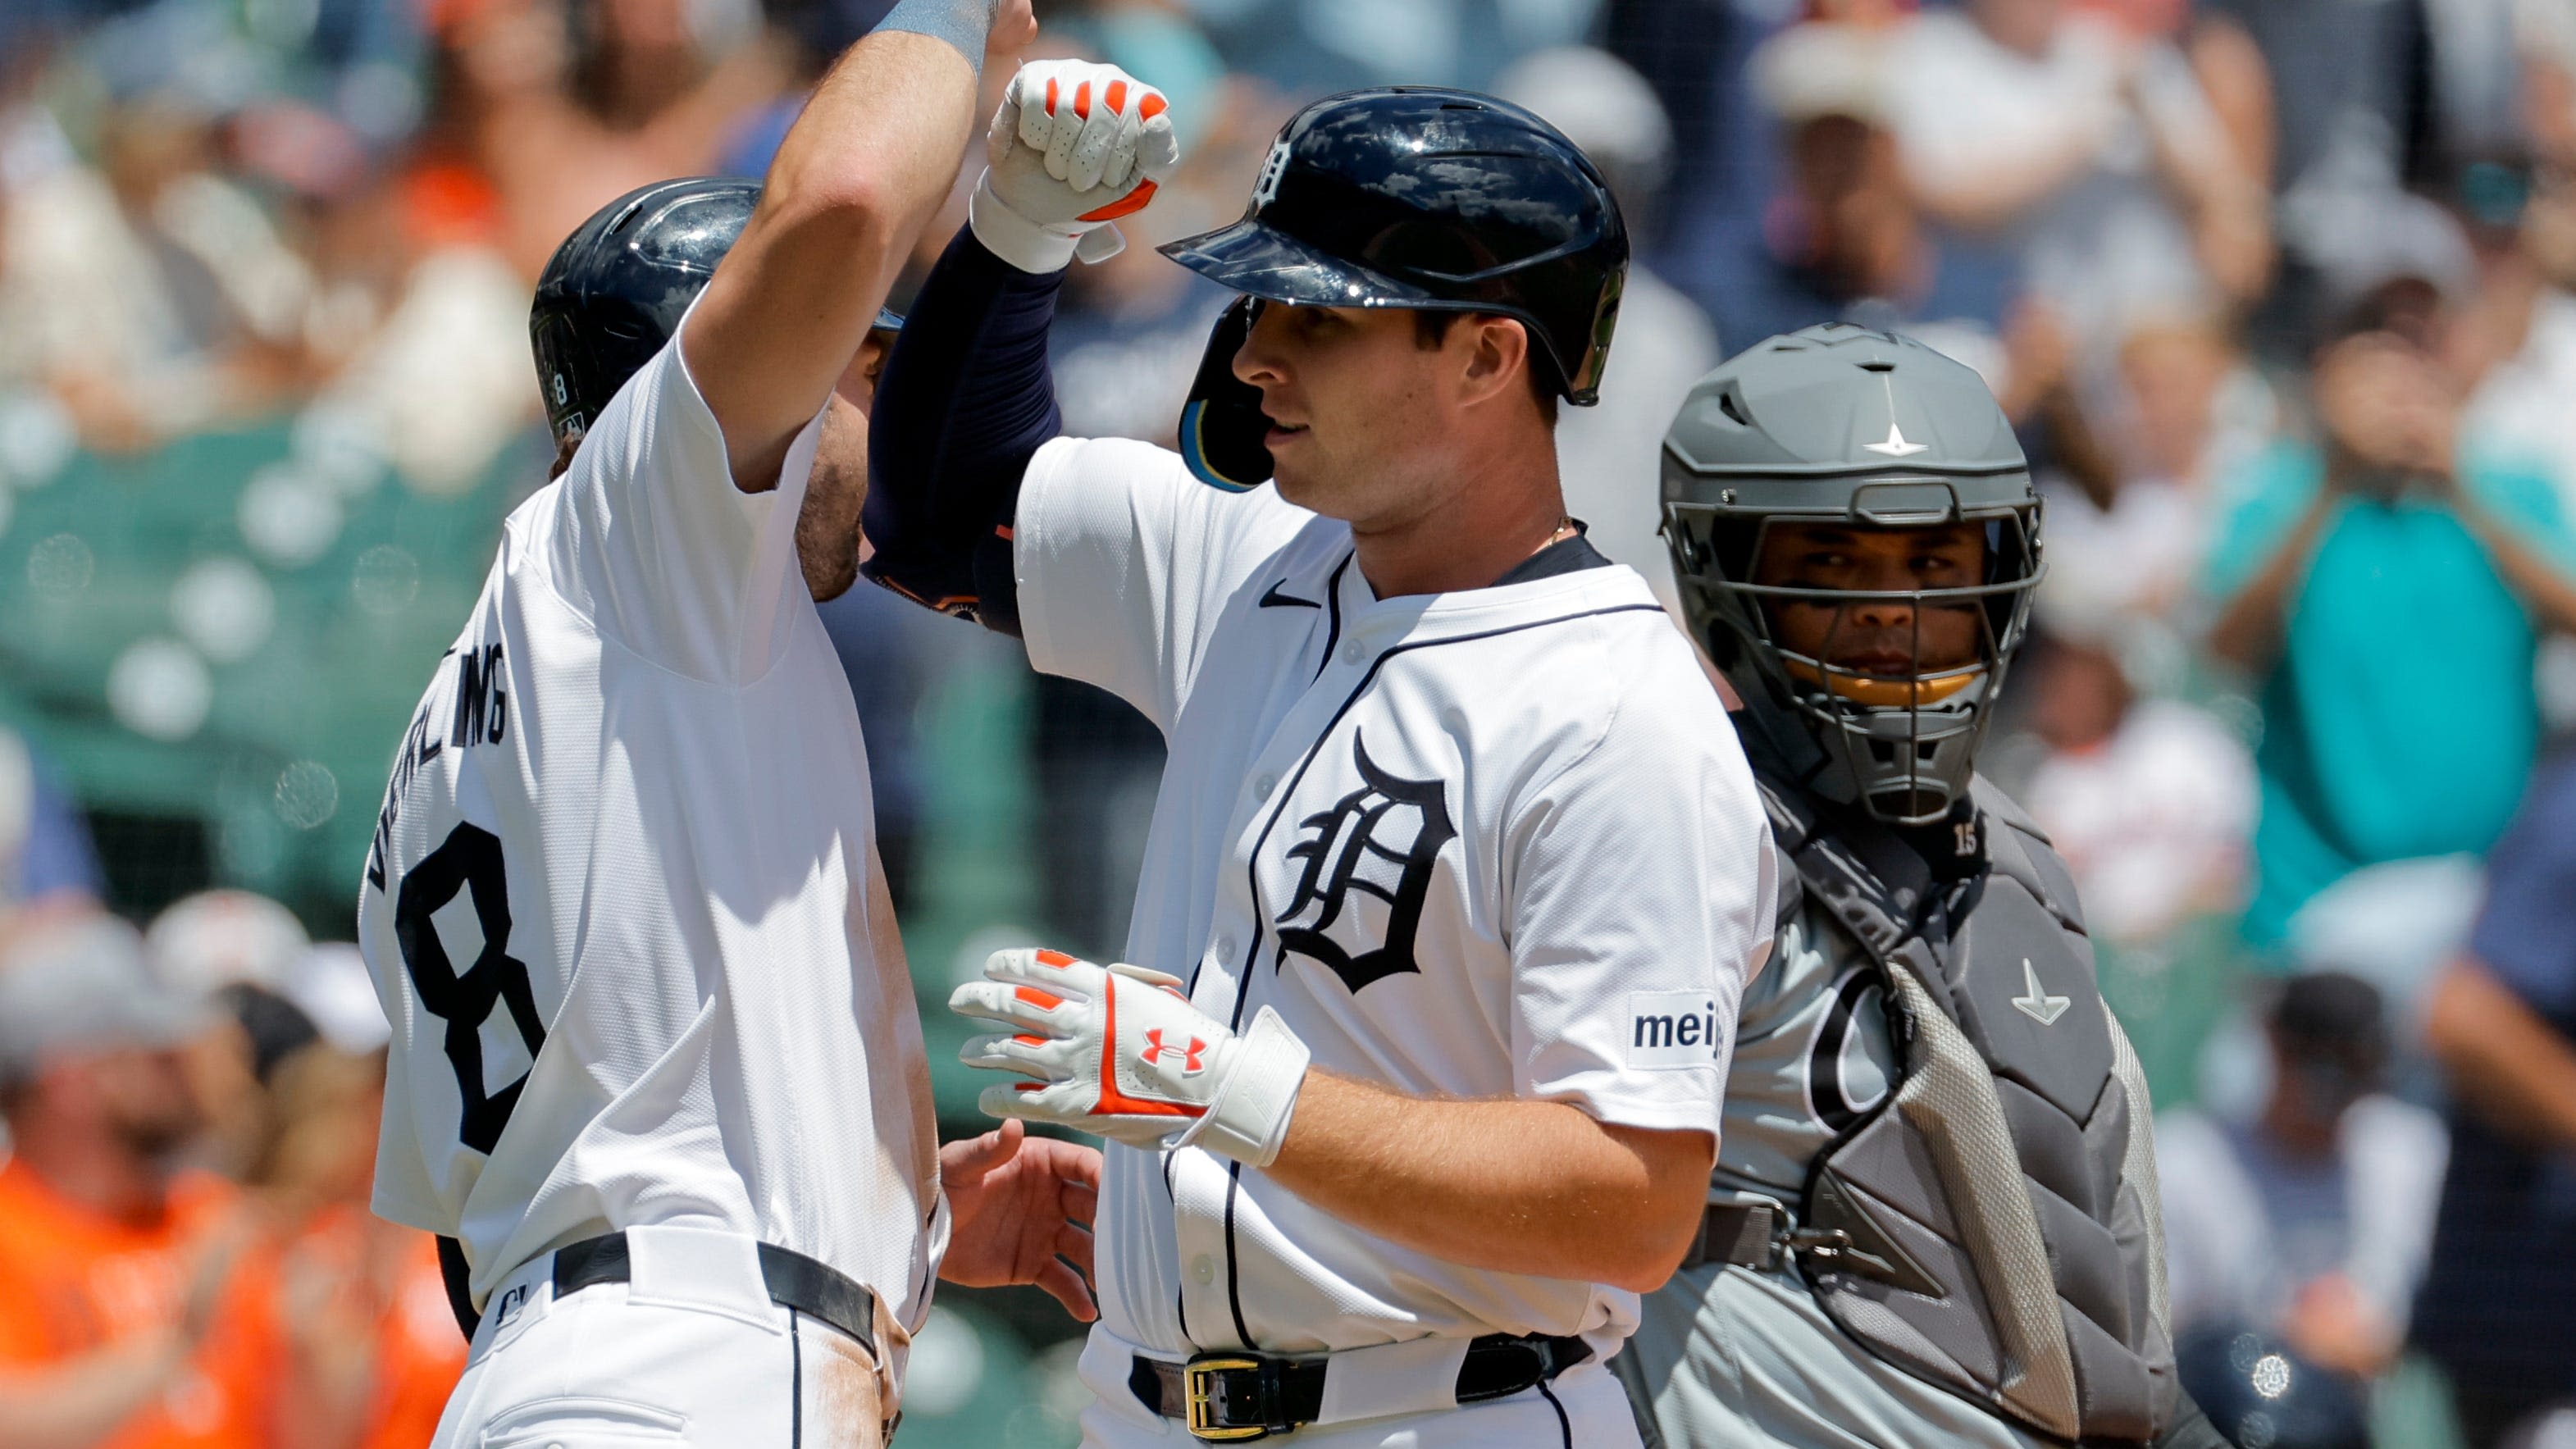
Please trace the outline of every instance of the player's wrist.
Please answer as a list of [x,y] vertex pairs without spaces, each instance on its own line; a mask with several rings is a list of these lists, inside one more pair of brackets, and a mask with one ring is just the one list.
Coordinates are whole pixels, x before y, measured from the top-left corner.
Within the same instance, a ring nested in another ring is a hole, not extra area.
[[1034,222],[1010,207],[993,189],[991,173],[988,169],[969,199],[969,226],[977,241],[988,251],[1021,272],[1042,276],[1067,269],[1081,240],[1081,233]]
[[943,41],[960,52],[980,77],[989,39],[999,7],[999,0],[897,0],[874,29],[879,32],[900,31],[925,35]]
[[1175,1146],[1196,1146],[1254,1167],[1269,1167],[1284,1146],[1311,1061],[1311,1052],[1272,1007],[1263,1006],[1248,1029],[1228,1043],[1226,1076],[1212,1095],[1208,1111],[1174,1142]]

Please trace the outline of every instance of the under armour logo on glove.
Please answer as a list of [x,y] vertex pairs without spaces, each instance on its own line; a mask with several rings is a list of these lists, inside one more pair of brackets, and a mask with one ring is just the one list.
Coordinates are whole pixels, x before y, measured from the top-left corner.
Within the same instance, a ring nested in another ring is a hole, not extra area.
[[1160,1028],[1147,1031],[1145,1035],[1149,1045],[1142,1054],[1142,1060],[1151,1063],[1160,1062],[1166,1054],[1177,1051],[1185,1058],[1181,1069],[1184,1075],[1195,1075],[1203,1069],[1202,1057],[1208,1043],[1194,1037],[1190,1038],[1185,1048],[1168,1047],[1163,1040],[1164,1033]]
[[1190,1004],[1177,977],[1124,963],[1103,966],[1051,951],[1021,949],[995,953],[985,964],[984,980],[965,984],[952,995],[950,1009],[1004,1029],[968,1040],[959,1054],[965,1064],[1027,1079],[988,1086],[978,1099],[986,1113],[1077,1127],[1137,1147],[1196,1145],[1259,1167],[1276,1160],[1311,1055],[1272,1008],[1264,1007],[1240,1037]]

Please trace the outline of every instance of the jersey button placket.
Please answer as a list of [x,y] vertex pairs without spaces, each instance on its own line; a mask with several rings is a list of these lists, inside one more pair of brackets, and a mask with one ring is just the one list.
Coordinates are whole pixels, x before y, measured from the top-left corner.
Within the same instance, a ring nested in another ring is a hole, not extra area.
[[1221,1020],[1230,1019],[1244,986],[1238,968],[1242,947],[1234,911],[1230,905],[1219,905],[1219,924],[1224,927],[1203,953],[1191,995],[1193,1005]]
[[1202,1347],[1234,1344],[1234,1311],[1223,1272],[1226,1252],[1225,1215],[1232,1180],[1225,1161],[1195,1147],[1174,1152],[1170,1174],[1175,1223],[1175,1249],[1182,1277],[1183,1320],[1193,1341]]

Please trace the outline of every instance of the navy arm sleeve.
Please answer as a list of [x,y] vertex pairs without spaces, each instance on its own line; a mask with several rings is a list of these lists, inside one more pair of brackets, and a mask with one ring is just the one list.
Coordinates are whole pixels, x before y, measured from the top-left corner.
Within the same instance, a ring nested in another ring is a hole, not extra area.
[[875,393],[870,430],[870,484],[862,524],[874,552],[862,569],[871,580],[942,612],[977,619],[993,631],[1020,634],[1010,530],[1023,477],[1035,452],[1062,429],[1045,345],[1064,273],[1030,275],[998,259],[963,228],[935,265],[914,302]]

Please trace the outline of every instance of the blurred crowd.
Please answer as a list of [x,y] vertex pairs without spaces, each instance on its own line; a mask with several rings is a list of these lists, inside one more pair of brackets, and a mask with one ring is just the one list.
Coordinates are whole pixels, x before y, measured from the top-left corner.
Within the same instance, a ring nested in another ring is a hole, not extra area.
[[[1325,91],[1403,79],[1476,86],[1529,105],[1583,144],[1615,186],[1639,243],[1600,408],[1568,412],[1558,439],[1571,512],[1671,598],[1654,503],[1661,433],[1692,379],[1765,335],[1837,319],[1908,333],[1978,368],[2019,426],[2047,496],[2048,580],[1986,765],[2044,824],[2079,877],[2109,998],[2135,1036],[2160,1098],[2172,1306],[2219,1424],[2248,1444],[2537,1444],[2576,1384],[2576,785],[2549,747],[2576,704],[2576,0],[1057,0],[1040,47],[1116,61],[1171,94],[1186,159],[1116,259],[1075,270],[1052,345],[1106,365],[1064,371],[1068,430],[1167,441],[1221,295],[1150,247],[1234,216],[1277,123]],[[14,493],[44,486],[76,455],[133,456],[252,419],[293,418],[299,456],[360,455],[424,496],[454,496],[525,438],[537,415],[524,327],[529,288],[557,239],[604,201],[658,176],[761,170],[819,69],[884,8],[871,0],[13,0],[0,10],[0,545]],[[55,701],[0,742],[0,1095],[13,1155],[0,1173],[0,1445],[419,1444],[461,1352],[426,1244],[364,1213],[383,1026],[360,967],[255,896],[196,896],[139,934],[96,909],[123,864],[90,848],[48,731],[113,727]],[[1081,952],[1116,952],[1160,759],[1152,728],[1104,695],[1057,680],[1020,679],[1020,819],[1092,849],[1032,852],[1031,928]],[[870,733],[889,871],[903,907],[953,899],[921,840],[946,791],[925,705],[984,653],[957,626],[864,590],[826,609]],[[2253,1364],[2296,1364],[2301,1387],[2219,1409]],[[962,196],[925,236],[924,264],[963,216]]]
[[429,1238],[367,1212],[388,1027],[354,946],[316,943],[281,905],[237,890],[204,891],[172,905],[143,932],[61,889],[14,917],[0,951],[0,1119],[9,1156],[0,1169],[0,1442],[13,1446],[291,1446],[295,1449],[388,1449],[426,1444],[466,1356]]

